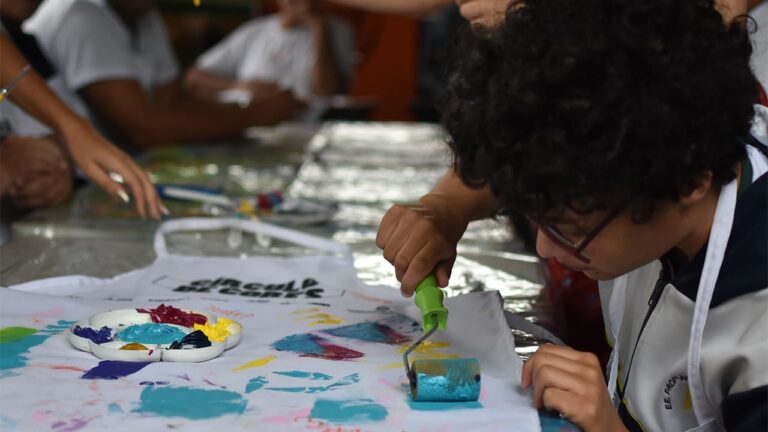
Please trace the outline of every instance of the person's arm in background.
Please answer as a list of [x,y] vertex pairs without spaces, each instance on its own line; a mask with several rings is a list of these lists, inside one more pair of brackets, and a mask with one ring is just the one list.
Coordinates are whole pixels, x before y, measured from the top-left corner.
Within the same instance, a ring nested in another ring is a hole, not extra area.
[[[490,26],[503,19],[508,4],[515,0],[329,0],[335,3],[372,12],[385,13],[421,17],[439,8],[455,2],[460,9],[461,15],[473,25]],[[732,0],[721,0],[727,2]]]
[[440,7],[450,5],[453,0],[331,0],[332,2],[346,6],[366,10],[372,12],[402,15],[407,15],[415,17],[420,17],[427,14]]
[[[74,161],[92,181],[110,194],[117,197],[127,197],[126,191],[109,177],[110,172],[119,174],[129,186],[135,198],[137,211],[144,218],[147,213],[158,220],[164,210],[160,200],[146,173],[135,164],[130,157],[107,141],[85,120],[79,117],[69,109],[34,71],[30,71],[25,77],[18,81],[9,96],[11,100],[31,115],[50,127],[62,138]],[[3,84],[9,83],[27,63],[22,55],[5,35],[0,35],[0,79]]]
[[235,77],[230,77],[204,70],[196,66],[193,66],[189,68],[184,77],[184,88],[191,93],[206,100],[215,100],[216,95],[220,92],[238,87],[240,83]]
[[320,96],[331,96],[340,92],[344,85],[343,78],[336,60],[337,57],[334,52],[330,34],[330,22],[316,10],[309,10],[305,19],[312,34],[315,56],[313,64],[310,72],[310,84],[313,95]]
[[498,210],[498,205],[495,197],[489,188],[475,189],[466,186],[453,170],[449,170],[433,189],[413,204],[399,204],[390,208],[381,221],[376,240],[377,247],[383,249],[385,259],[395,266],[396,277],[401,283],[401,292],[407,296],[411,295],[420,281],[434,270],[440,287],[447,287],[456,254],[456,246],[471,221],[494,216]]
[[161,102],[155,102],[148,97],[137,81],[127,79],[101,81],[88,85],[78,91],[93,112],[99,113],[103,120],[113,127],[135,147],[145,149],[176,142],[210,139],[237,133],[250,126],[259,125],[271,125],[293,117],[302,105],[288,91],[278,92],[254,102],[246,108],[216,104],[192,99],[178,98]]

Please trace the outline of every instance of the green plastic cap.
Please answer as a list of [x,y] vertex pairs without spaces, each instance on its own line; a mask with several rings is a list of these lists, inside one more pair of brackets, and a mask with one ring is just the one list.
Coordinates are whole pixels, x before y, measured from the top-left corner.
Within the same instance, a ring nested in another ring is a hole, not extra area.
[[415,291],[415,302],[422,314],[423,328],[425,332],[431,330],[437,321],[439,330],[447,330],[447,318],[448,312],[443,303],[444,293],[438,286],[437,280],[434,275],[430,275],[420,282]]

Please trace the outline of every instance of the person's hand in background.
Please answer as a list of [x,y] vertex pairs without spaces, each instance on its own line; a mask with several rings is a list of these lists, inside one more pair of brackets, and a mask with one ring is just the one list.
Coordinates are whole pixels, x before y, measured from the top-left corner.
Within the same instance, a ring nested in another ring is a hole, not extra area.
[[0,195],[4,198],[10,199],[15,207],[25,209],[52,207],[65,201],[70,195],[72,191],[72,170],[63,152],[52,138],[35,138],[11,136],[6,139],[0,147]]

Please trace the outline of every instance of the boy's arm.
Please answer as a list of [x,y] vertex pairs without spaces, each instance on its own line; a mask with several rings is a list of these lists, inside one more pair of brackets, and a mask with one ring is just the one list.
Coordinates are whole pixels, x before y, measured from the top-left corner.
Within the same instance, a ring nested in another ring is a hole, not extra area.
[[377,246],[384,250],[384,257],[395,266],[396,277],[401,283],[401,290],[404,295],[410,296],[419,282],[433,270],[441,287],[447,286],[451,270],[456,257],[456,245],[466,229],[470,221],[492,216],[498,211],[497,201],[489,188],[473,189],[466,186],[453,170],[449,170],[432,191],[419,199],[418,203],[396,205],[389,209],[381,221],[376,240]]

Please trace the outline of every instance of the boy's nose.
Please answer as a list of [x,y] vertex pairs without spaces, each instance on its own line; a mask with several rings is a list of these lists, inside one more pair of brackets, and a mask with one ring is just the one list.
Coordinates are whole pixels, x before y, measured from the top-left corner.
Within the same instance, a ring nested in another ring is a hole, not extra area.
[[557,258],[557,254],[559,249],[541,230],[537,230],[536,241],[536,250],[538,255],[542,258]]

